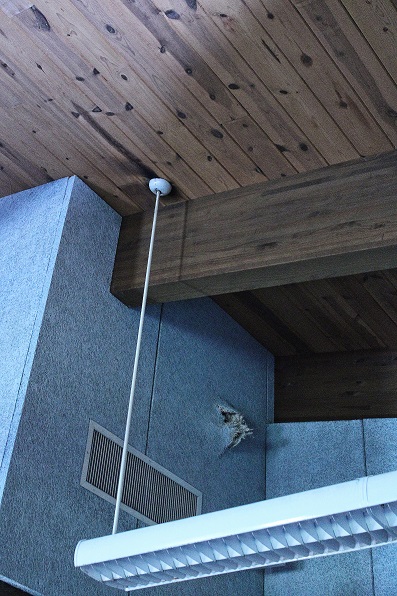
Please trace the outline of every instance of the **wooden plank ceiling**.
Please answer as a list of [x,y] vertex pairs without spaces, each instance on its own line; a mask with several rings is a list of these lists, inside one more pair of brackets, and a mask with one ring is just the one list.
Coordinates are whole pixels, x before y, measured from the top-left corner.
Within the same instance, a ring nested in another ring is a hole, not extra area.
[[397,269],[380,271],[329,279],[324,279],[225,295],[213,298],[275,355],[275,422],[290,422],[397,417]]
[[364,350],[397,350],[397,268],[386,271],[375,272],[330,279],[318,280],[225,295],[215,299],[253,335],[276,356],[300,356],[336,352],[348,352]]
[[366,2],[358,0],[197,0],[36,0],[34,6],[27,0],[0,0],[0,197],[71,173],[80,176],[124,216],[146,208],[152,201],[145,184],[154,174],[167,177],[175,185],[174,200],[189,199],[390,150],[397,145],[397,62],[396,57],[397,11],[393,0]]
[[[174,186],[173,195],[163,203],[193,199],[396,149],[397,145],[397,6],[393,0],[157,0],[34,0],[0,0],[0,197],[75,173],[124,216],[152,207],[153,199],[146,186],[152,176],[166,176]],[[308,354],[376,349],[397,350],[397,274],[396,270],[340,279],[316,281],[218,298],[227,309],[278,356],[306,358]],[[392,385],[397,388],[397,370]]]

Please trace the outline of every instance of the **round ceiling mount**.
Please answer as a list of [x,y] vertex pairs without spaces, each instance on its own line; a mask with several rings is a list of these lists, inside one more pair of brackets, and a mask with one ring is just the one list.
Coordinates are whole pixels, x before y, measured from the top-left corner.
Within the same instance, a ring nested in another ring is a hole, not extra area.
[[172,187],[170,183],[166,180],[161,178],[154,178],[149,181],[149,187],[152,193],[156,194],[159,190],[161,196],[168,195],[171,191]]

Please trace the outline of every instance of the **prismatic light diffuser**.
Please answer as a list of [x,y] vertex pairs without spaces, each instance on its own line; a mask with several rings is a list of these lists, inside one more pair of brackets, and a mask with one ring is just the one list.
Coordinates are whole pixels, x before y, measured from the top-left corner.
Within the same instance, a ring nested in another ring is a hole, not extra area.
[[102,584],[127,591],[209,576],[249,569],[278,565],[293,561],[331,555],[397,542],[397,471],[335,485],[172,522],[79,542],[75,552],[75,566]]

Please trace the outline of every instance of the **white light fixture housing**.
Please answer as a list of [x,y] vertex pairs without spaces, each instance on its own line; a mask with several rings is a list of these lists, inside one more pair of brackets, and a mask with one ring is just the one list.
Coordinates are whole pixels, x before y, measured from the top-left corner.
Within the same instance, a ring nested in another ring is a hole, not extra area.
[[298,560],[331,555],[397,542],[397,471],[308,491],[190,518],[79,542],[75,552],[75,566],[102,584],[127,591],[242,570],[276,565]]
[[172,186],[167,180],[159,178],[154,178],[149,181],[149,187],[152,193],[156,194],[158,190],[160,192],[160,196],[164,196],[169,194],[171,192]]

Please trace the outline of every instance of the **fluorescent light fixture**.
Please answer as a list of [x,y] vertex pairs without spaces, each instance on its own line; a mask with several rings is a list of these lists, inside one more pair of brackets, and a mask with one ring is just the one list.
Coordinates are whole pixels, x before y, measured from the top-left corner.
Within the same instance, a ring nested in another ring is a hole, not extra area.
[[103,584],[126,591],[248,569],[276,565],[298,560],[337,554],[386,544],[397,541],[397,475],[396,471],[260,502],[194,517],[93,539],[80,541],[75,550],[75,566]]

